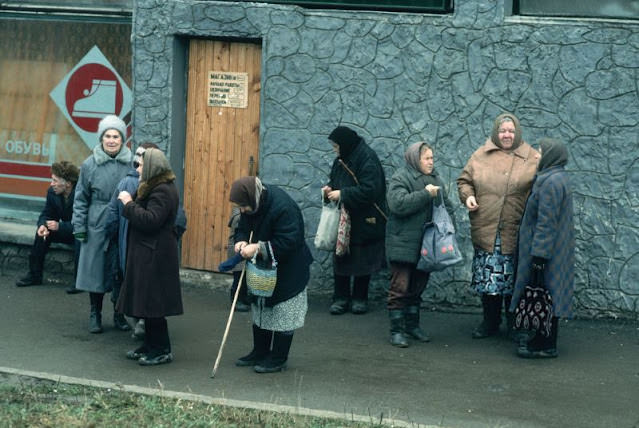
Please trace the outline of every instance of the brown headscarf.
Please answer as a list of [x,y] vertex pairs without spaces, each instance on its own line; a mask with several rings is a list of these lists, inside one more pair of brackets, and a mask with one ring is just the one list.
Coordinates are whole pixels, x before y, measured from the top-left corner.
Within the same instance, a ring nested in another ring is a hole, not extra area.
[[234,203],[240,206],[251,206],[251,213],[257,212],[259,208],[259,204],[261,196],[263,190],[263,186],[259,178],[254,176],[246,176],[234,181],[231,186],[229,200]]
[[491,140],[497,147],[503,148],[499,140],[498,133],[500,125],[504,122],[508,121],[512,121],[515,127],[515,135],[512,147],[508,150],[514,150],[520,146],[522,142],[522,133],[519,121],[515,115],[511,113],[502,113],[495,119],[492,130],[491,135]]

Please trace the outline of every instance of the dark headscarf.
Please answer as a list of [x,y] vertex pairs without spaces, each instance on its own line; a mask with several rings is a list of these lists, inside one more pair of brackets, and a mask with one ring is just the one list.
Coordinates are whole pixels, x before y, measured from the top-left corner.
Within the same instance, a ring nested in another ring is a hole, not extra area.
[[259,178],[254,176],[245,176],[233,182],[230,191],[229,201],[240,206],[251,206],[251,213],[255,213],[259,208],[259,204],[261,196],[263,190],[263,186]]
[[519,121],[517,117],[513,114],[509,113],[503,113],[498,116],[494,122],[491,134],[491,141],[500,148],[504,148],[500,144],[498,135],[500,126],[504,121],[504,119],[510,119],[513,123],[515,127],[515,135],[512,147],[508,150],[514,150],[520,146],[522,142],[522,133]]
[[565,166],[568,161],[568,153],[566,147],[561,141],[549,138],[544,138],[539,141],[539,145],[542,153],[538,166],[538,172],[554,166]]
[[359,144],[362,139],[356,132],[349,128],[345,126],[339,126],[330,133],[328,138],[333,142],[339,146],[340,151],[339,157],[343,158],[348,156],[355,148]]
[[412,168],[421,173],[422,173],[420,166],[420,155],[422,146],[426,143],[422,142],[417,142],[410,145],[405,152],[404,158],[408,166]]

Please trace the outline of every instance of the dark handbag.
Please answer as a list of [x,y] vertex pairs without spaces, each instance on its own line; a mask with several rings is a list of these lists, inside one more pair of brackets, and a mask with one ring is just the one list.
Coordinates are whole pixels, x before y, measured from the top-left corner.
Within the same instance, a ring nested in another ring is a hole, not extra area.
[[268,242],[268,249],[270,253],[270,263],[261,260],[257,260],[257,252],[251,260],[246,263],[246,280],[249,292],[258,297],[272,297],[277,281],[277,263],[270,242]]
[[552,298],[548,290],[541,286],[526,285],[524,293],[517,305],[514,312],[515,320],[515,329],[520,330],[527,330],[533,332],[538,332],[545,337],[549,337],[551,328],[553,313],[553,309]]

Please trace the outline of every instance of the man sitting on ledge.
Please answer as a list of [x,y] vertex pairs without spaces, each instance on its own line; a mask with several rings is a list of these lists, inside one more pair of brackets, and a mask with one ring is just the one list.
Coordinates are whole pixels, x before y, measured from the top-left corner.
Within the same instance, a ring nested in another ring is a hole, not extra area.
[[[74,239],[71,221],[75,191],[75,186],[78,180],[79,170],[76,166],[66,161],[52,163],[51,183],[47,193],[45,206],[38,220],[36,235],[29,259],[29,273],[15,283],[19,287],[42,284],[44,259],[51,243],[58,242],[74,246],[74,272],[77,272],[77,267],[80,244]],[[65,291],[70,294],[81,292],[73,284]]]

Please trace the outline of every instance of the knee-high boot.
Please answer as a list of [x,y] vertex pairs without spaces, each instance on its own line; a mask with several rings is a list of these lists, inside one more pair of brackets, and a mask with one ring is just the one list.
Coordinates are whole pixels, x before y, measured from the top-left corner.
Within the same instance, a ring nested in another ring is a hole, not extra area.
[[502,295],[494,295],[482,294],[481,298],[483,311],[483,321],[475,330],[472,335],[473,338],[478,339],[489,337],[498,334],[501,317]]
[[253,348],[250,353],[236,360],[236,366],[254,366],[263,360],[268,354],[271,347],[271,342],[273,334],[272,331],[263,329],[254,324],[252,325],[253,334]]
[[273,345],[271,353],[263,360],[254,366],[255,373],[269,373],[278,372],[286,369],[286,364],[292,342],[294,331],[288,332],[274,332],[273,337]]
[[389,310],[390,330],[390,341],[391,345],[402,348],[408,347],[409,344],[405,336],[405,324],[404,311],[401,309],[393,309]]
[[90,307],[89,328],[89,332],[95,334],[103,332],[102,323],[101,313],[102,309],[103,293],[90,293]]
[[423,331],[420,327],[420,306],[408,306],[405,313],[406,325],[406,333],[413,338],[419,341],[424,342],[429,342],[430,338],[427,333]]

